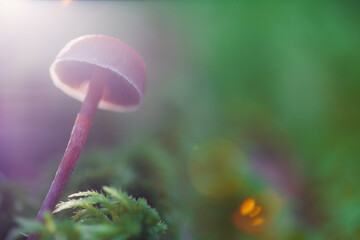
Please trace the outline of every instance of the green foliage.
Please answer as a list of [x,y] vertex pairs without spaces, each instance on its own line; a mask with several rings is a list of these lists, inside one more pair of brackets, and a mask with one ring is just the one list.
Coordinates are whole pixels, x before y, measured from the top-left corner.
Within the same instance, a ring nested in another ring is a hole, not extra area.
[[[19,219],[20,228],[20,232],[33,233],[37,234],[41,240],[60,239],[99,240],[112,239],[116,240],[157,239],[165,232],[167,228],[166,224],[162,222],[157,211],[149,206],[146,200],[142,198],[136,199],[117,189],[109,187],[102,187],[105,194],[94,191],[89,191],[81,192],[70,195],[68,201],[59,203],[55,209],[54,213],[69,209],[75,209],[74,215],[72,216],[72,220],[61,220],[63,221],[54,220],[53,216],[49,213],[45,214],[43,224],[29,220]],[[9,239],[15,239],[18,234],[19,229],[11,234]]]
[[[359,126],[360,114],[358,103],[360,99],[359,62],[360,50],[359,13],[359,5],[354,3],[316,2],[293,1],[289,4],[279,4],[269,3],[263,4],[238,1],[230,4],[221,2],[186,6],[183,11],[179,11],[175,22],[185,44],[184,69],[194,72],[178,78],[183,91],[177,91],[177,103],[184,114],[184,125],[197,130],[185,132],[189,141],[198,136],[211,137],[215,129],[223,136],[234,139],[244,151],[251,152],[255,146],[264,146],[268,141],[267,147],[272,151],[276,150],[275,145],[281,146],[280,152],[288,156],[284,162],[290,162],[293,158],[295,167],[301,171],[302,194],[291,201],[298,210],[291,212],[296,220],[291,228],[281,228],[294,232],[293,236],[304,236],[284,239],[313,239],[320,235],[325,239],[359,239],[360,220],[359,207],[360,199],[357,185],[360,180],[358,172],[360,148],[359,142],[360,130]],[[210,240],[219,229],[229,230],[232,226],[227,222],[218,219],[226,209],[214,213],[210,204],[206,206],[202,200],[200,206],[214,215],[210,216],[194,212],[194,217],[199,224],[213,219],[214,227],[195,228],[194,234]],[[286,169],[278,172],[278,176],[285,175]],[[278,233],[270,239],[280,239]],[[271,160],[266,159],[268,166],[272,166]],[[176,86],[172,89],[180,89]]]
[[[178,213],[180,208],[183,214],[182,202],[185,202],[184,198],[185,186],[178,187],[178,184],[184,184],[184,180],[176,182],[179,178],[179,163],[183,163],[179,159],[175,159],[175,154],[170,155],[162,144],[153,140],[149,141],[143,139],[142,141],[127,145],[119,149],[111,150],[94,150],[87,152],[82,155],[78,165],[71,176],[71,180],[67,188],[72,191],[75,189],[82,191],[89,189],[100,191],[104,185],[119,185],[123,191],[125,191],[136,198],[141,197],[146,199],[148,203],[158,211],[162,218],[168,224],[168,230],[166,233],[166,239],[178,239],[179,231],[179,222],[184,222],[183,215]],[[65,211],[62,215],[68,215]],[[66,195],[71,195],[68,191]]]
[[166,197],[170,191],[170,189],[174,189],[174,183],[176,175],[173,157],[166,153],[162,147],[157,143],[150,143],[147,141],[133,145],[125,146],[118,150],[93,150],[82,155],[69,184],[69,189],[77,189],[84,191],[87,189],[93,189],[99,191],[103,185],[112,185],[110,184],[120,185],[123,190],[136,197],[143,197],[147,199],[151,205],[157,208],[164,202]]
[[6,181],[2,179],[1,174],[0,177],[0,212],[1,210],[0,219],[0,231],[0,239],[6,236],[7,232],[14,224],[13,216],[15,211],[14,200],[14,194],[11,188]]
[[34,213],[31,212],[32,208],[31,200],[26,194],[25,188],[22,183],[11,181],[5,177],[0,174],[0,239],[5,239],[9,231],[15,226],[16,226],[15,217],[20,215],[24,216],[28,216]]

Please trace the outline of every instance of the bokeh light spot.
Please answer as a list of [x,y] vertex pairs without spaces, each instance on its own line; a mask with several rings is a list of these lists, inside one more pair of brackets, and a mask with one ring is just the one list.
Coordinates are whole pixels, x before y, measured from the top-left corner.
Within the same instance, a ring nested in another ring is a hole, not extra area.
[[257,217],[252,220],[251,221],[251,225],[254,226],[258,226],[262,224],[263,224],[264,220],[264,219],[260,217]]
[[258,215],[261,211],[262,208],[259,206],[255,206],[251,212],[249,213],[249,217],[253,218],[254,217]]
[[253,235],[260,235],[270,233],[272,230],[271,226],[273,226],[278,218],[281,209],[282,203],[282,198],[275,192],[271,190],[266,190],[250,197],[245,198],[245,200],[241,201],[237,208],[233,212],[232,217],[232,221],[235,227],[239,230],[248,234]]
[[244,176],[247,169],[243,155],[239,148],[231,142],[221,139],[212,139],[198,145],[192,154],[188,162],[188,170],[189,176],[194,187],[198,193],[206,197],[213,198],[224,198],[239,191],[244,182]]
[[253,198],[249,198],[245,200],[242,204],[240,208],[240,211],[242,215],[247,215],[253,211],[255,207],[255,200]]

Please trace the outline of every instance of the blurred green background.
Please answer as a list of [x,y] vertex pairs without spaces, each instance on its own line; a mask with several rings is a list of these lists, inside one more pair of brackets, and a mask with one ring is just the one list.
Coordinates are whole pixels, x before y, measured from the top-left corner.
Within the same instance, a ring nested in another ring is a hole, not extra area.
[[[99,33],[116,37],[134,47],[145,60],[148,73],[148,87],[143,106],[137,112],[120,114],[98,111],[84,153],[70,180],[66,195],[80,190],[99,189],[105,184],[120,187],[137,197],[145,197],[170,227],[165,239],[360,239],[360,193],[358,189],[360,144],[360,4],[355,1],[307,1],[254,3],[249,1],[212,2],[184,1],[124,2],[120,1],[98,2],[75,1],[65,6],[59,2],[38,1],[2,1],[0,7],[0,215],[0,239],[14,226],[13,217],[18,216],[34,217],[46,193],[66,145],[68,135],[80,105],[53,87],[48,72],[48,67],[60,49],[71,39],[85,34]],[[252,198],[262,209],[263,224],[255,227],[250,218],[239,214],[244,200]]]

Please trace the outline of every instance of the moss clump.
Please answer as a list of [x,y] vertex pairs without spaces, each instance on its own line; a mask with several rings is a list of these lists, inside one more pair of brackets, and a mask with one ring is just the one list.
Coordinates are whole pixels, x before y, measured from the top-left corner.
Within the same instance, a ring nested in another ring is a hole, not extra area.
[[81,192],[70,195],[68,201],[59,203],[55,209],[54,213],[68,209],[76,209],[71,220],[54,220],[53,215],[48,213],[44,217],[44,224],[38,223],[32,220],[19,219],[20,228],[13,232],[9,239],[16,239],[21,231],[27,234],[36,234],[40,240],[61,239],[98,240],[112,239],[116,240],[159,239],[162,234],[166,232],[167,226],[161,220],[157,211],[149,206],[146,200],[142,198],[136,199],[117,189],[110,187],[103,187],[104,194],[94,191],[89,191]]

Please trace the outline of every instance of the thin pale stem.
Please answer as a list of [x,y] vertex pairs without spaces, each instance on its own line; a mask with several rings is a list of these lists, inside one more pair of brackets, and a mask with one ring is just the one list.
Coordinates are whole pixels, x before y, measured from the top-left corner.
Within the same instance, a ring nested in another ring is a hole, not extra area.
[[[62,193],[67,183],[69,178],[75,167],[80,155],[86,140],[89,129],[98,105],[102,97],[104,89],[104,85],[106,80],[104,74],[99,71],[95,71],[92,79],[90,80],[88,92],[86,97],[82,104],[81,108],[77,117],[64,155],[48,193],[38,213],[37,218],[38,221],[42,221],[44,212],[48,211],[52,212],[57,204]],[[32,240],[36,238],[28,238]]]

